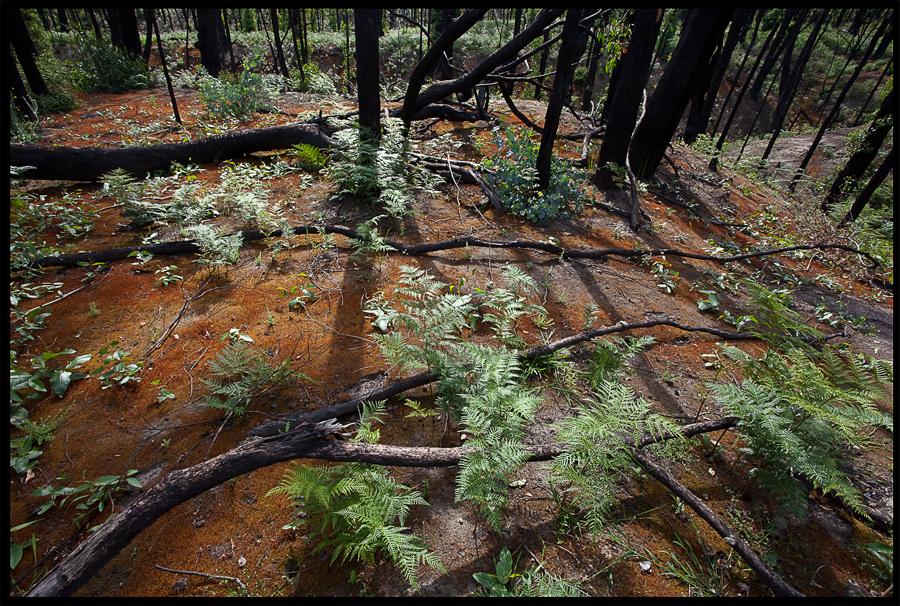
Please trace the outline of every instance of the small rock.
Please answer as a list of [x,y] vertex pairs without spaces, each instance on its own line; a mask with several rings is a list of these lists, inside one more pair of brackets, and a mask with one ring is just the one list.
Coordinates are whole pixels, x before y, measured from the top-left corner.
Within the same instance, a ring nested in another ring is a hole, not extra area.
[[643,561],[639,562],[642,573],[647,574],[651,573],[651,569],[652,565],[650,561]]
[[179,593],[185,589],[187,585],[187,580],[185,577],[181,577],[174,583],[173,590],[175,594]]
[[237,563],[239,567],[244,567],[246,563],[246,560],[244,556],[240,556],[238,559]]
[[748,594],[750,589],[749,585],[746,584],[741,582],[739,582],[735,584],[739,591],[743,592],[747,594]]

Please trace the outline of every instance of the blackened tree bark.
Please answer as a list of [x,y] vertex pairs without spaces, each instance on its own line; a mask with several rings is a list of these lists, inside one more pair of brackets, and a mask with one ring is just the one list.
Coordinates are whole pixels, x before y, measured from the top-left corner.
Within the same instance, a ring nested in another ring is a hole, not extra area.
[[[453,46],[454,38],[444,49],[443,53],[439,57],[433,74],[436,80],[451,80],[455,77],[451,66],[454,57]],[[435,21],[435,30],[438,39],[454,20],[457,16],[457,9],[453,8],[442,8],[437,11],[437,18]]]
[[50,22],[47,17],[42,8],[36,6],[36,11],[39,17],[43,27],[44,31],[51,31],[52,27]]
[[648,102],[646,113],[634,132],[630,147],[629,160],[637,178],[646,179],[654,174],[677,128],[694,88],[700,85],[716,46],[724,36],[724,32],[734,13],[734,9],[691,9],[671,60]]
[[27,120],[33,122],[37,120],[37,116],[32,108],[28,93],[20,74],[11,50],[8,49],[8,71],[11,80],[9,93],[12,95],[11,99],[16,110]]
[[844,227],[855,220],[862,212],[874,193],[894,168],[894,149],[892,149],[885,158],[872,178],[860,192],[850,209],[840,223],[838,227]]
[[[7,13],[9,18],[10,26],[9,32],[12,46],[18,59],[32,93],[39,95],[49,94],[49,90],[36,64],[35,57],[37,53],[21,12],[19,8],[10,8]],[[24,104],[28,96],[21,96],[20,101]]]
[[[686,125],[684,136],[685,143],[690,144],[694,142],[698,135],[706,132],[710,116],[718,95],[718,91],[738,40],[744,35],[745,29],[751,19],[754,9],[737,9],[729,33],[711,75],[709,85],[702,103],[698,103],[698,112],[691,112],[692,117]],[[694,100],[692,100],[692,111],[694,107]]]
[[862,178],[866,171],[874,160],[886,137],[893,127],[894,105],[894,93],[893,88],[883,101],[872,123],[868,129],[863,143],[859,150],[852,155],[842,170],[836,178],[821,204],[821,212],[828,213],[832,205],[841,201],[845,191],[854,189],[855,183]]
[[380,138],[381,130],[380,115],[381,117],[379,76],[379,35],[381,31],[382,9],[363,9],[353,8],[355,32],[358,104],[361,136],[376,141]]
[[217,8],[199,8],[197,12],[197,32],[198,40],[196,45],[201,54],[201,62],[203,66],[211,76],[218,77],[224,65],[225,59],[225,42],[224,27],[221,17],[221,10]]
[[225,43],[229,53],[229,71],[234,72],[236,67],[236,65],[233,48],[232,38],[230,32],[230,26],[227,12],[228,8],[222,8],[222,20],[224,25]]
[[781,23],[774,38],[774,44],[770,47],[767,55],[761,66],[754,82],[748,91],[750,96],[754,101],[758,100],[766,79],[769,74],[774,67],[781,53],[791,38],[788,33],[792,20],[798,15],[799,9],[786,9]]
[[106,10],[110,28],[111,40],[114,45],[127,51],[135,57],[140,57],[142,51],[136,16],[133,8],[110,8]]
[[417,64],[410,77],[401,112],[401,118],[407,129],[417,108],[417,102],[421,88],[428,74],[436,64],[446,48],[461,36],[486,14],[489,9],[468,9],[465,13],[448,25],[431,46],[423,58]]
[[60,32],[68,32],[68,21],[66,13],[64,8],[60,7],[61,8],[57,8],[57,13],[60,25]]
[[[743,43],[745,49],[744,56],[734,76],[734,78],[719,113],[711,134],[714,135],[718,132],[718,128],[725,113],[729,102],[739,84],[746,63],[755,44],[763,17],[766,9],[759,9],[756,16],[756,22],[751,39],[749,44]],[[765,44],[764,46],[761,52],[765,51]]]
[[628,49],[617,66],[620,76],[611,100],[608,104],[609,110],[609,118],[597,161],[598,169],[593,178],[594,183],[603,189],[614,188],[607,163],[624,166],[629,143],[634,130],[643,92],[649,78],[651,63],[662,20],[663,9],[653,8],[641,8],[634,11],[634,21]]
[[95,35],[98,41],[102,41],[102,31],[99,25],[95,15],[93,9],[88,8],[87,11],[90,18]]
[[886,64],[884,69],[867,97],[866,101],[861,106],[853,122],[854,127],[859,126],[863,115],[876,91],[880,88],[882,82],[887,74],[892,72],[892,64],[893,58],[890,58]]
[[585,32],[579,28],[579,22],[582,16],[582,9],[568,9],[563,30],[563,37],[557,60],[557,70],[552,91],[549,99],[543,127],[544,129],[536,161],[538,176],[538,187],[542,190],[549,186],[551,171],[552,154],[562,108],[574,75],[574,61],[583,53],[587,36]]
[[148,27],[152,26],[155,32],[156,36],[161,65],[163,70],[173,110],[174,118],[178,124],[182,125],[182,121],[178,110],[177,103],[171,78],[168,69],[164,49],[162,45],[158,24],[156,19],[154,9],[147,9],[148,17]]
[[[543,74],[546,70],[550,51],[550,46],[545,47],[540,56],[539,65],[539,74]],[[535,84],[533,100],[540,101],[541,97],[543,82],[543,78],[541,75]],[[543,35],[543,42],[545,43],[549,41],[550,32],[546,31]]]
[[769,128],[771,135],[762,158],[767,160],[780,134],[789,109],[796,95],[804,71],[813,47],[818,40],[820,29],[827,17],[828,9],[824,9],[817,17],[811,32],[793,67],[789,69],[789,62],[792,44],[788,48],[785,54],[785,60],[782,77],[779,87],[778,99]]
[[151,52],[152,44],[153,30],[151,24],[149,15],[151,10],[145,8],[143,11],[146,28],[146,36],[144,48],[142,55],[142,60],[149,70],[149,61]]
[[279,18],[277,8],[270,8],[270,16],[272,24],[272,30],[274,39],[276,54],[276,64],[283,77],[289,78],[289,73],[284,56],[283,47],[281,42]]
[[[490,72],[515,58],[517,53],[543,32],[557,16],[561,15],[566,9],[543,9],[539,12],[534,21],[517,36],[489,56],[467,73],[451,81],[441,81],[433,85],[413,99],[413,110],[409,113],[410,117],[417,111],[454,93],[469,89],[483,80]],[[413,84],[411,80],[404,103],[404,116],[406,111],[406,105],[409,99]],[[503,68],[508,69],[510,65]]]
[[889,24],[893,18],[893,13],[889,13],[882,21],[874,35],[864,55],[859,62],[836,100],[832,110],[822,124],[798,169],[788,189],[793,192],[803,171],[805,170],[814,154],[817,147],[826,131],[831,128],[839,113],[843,102],[851,87],[861,72],[865,67]]

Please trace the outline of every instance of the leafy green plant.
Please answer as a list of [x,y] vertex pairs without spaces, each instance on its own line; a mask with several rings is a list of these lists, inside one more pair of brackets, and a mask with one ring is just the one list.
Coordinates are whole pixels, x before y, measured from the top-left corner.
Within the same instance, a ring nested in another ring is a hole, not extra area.
[[[201,382],[211,388],[213,395],[208,396],[202,405],[229,411],[239,415],[245,413],[252,399],[257,397],[276,385],[284,384],[292,377],[298,376],[308,379],[305,375],[291,369],[289,357],[277,366],[270,364],[262,353],[247,344],[249,337],[238,332],[228,345],[207,366],[213,377],[201,378]],[[217,396],[225,397],[224,401]]]
[[588,174],[572,168],[569,162],[554,156],[551,162],[550,185],[544,190],[539,190],[536,163],[538,147],[528,136],[507,128],[503,137],[498,129],[494,129],[494,141],[499,152],[491,159],[486,159],[482,163],[493,170],[496,174],[489,174],[488,179],[499,195],[510,213],[527,219],[543,226],[556,217],[572,217],[582,209],[587,201],[583,184]]
[[665,266],[669,264],[665,261],[659,262],[653,262],[651,273],[659,280],[658,287],[666,291],[667,295],[673,293],[680,282],[680,278],[678,278],[679,272],[672,271]]
[[90,302],[89,304],[89,308],[88,315],[91,316],[95,316],[100,314],[99,310],[94,302]]
[[[67,487],[59,488],[47,485],[32,492],[34,496],[50,498],[38,510],[39,516],[58,504],[61,508],[74,495],[81,492],[87,493],[73,498],[70,504],[82,501],[75,508],[83,512],[72,521],[76,526],[81,527],[82,520],[87,520],[95,513],[103,512],[107,505],[111,510],[114,505],[114,495],[128,486],[138,488],[142,486],[139,480],[133,476],[139,472],[135,469],[130,469],[124,476],[114,475],[103,476],[94,480],[86,482],[76,487]],[[93,526],[88,531],[94,530],[100,526]]]
[[675,429],[675,425],[663,417],[650,413],[651,405],[642,399],[636,398],[634,391],[615,382],[602,381],[595,390],[594,395],[575,407],[571,415],[555,425],[559,442],[565,445],[565,450],[550,466],[552,483],[570,486],[574,504],[585,511],[585,524],[595,533],[600,530],[614,503],[621,480],[631,475],[633,463],[624,447],[623,436],[629,436],[637,442],[647,432],[654,436]]
[[120,93],[129,90],[146,88],[153,85],[155,80],[152,74],[147,72],[146,67],[139,57],[132,56],[128,51],[107,43],[80,38],[75,49],[80,60],[74,65],[73,74],[77,85],[85,92],[94,93]]
[[840,460],[847,456],[851,445],[865,442],[865,427],[880,425],[892,430],[892,417],[879,411],[875,405],[878,400],[889,398],[887,387],[893,380],[893,366],[883,361],[859,358],[830,347],[819,349],[794,344],[783,348],[782,352],[771,350],[758,359],[734,347],[726,346],[721,348],[724,359],[738,363],[746,379],[742,382],[717,385],[712,389],[716,399],[726,413],[739,416],[744,420],[736,430],[745,445],[741,451],[757,463],[749,476],[778,497],[786,509],[801,517],[805,516],[808,491],[796,478],[801,475],[824,493],[833,491],[841,496],[850,507],[863,515],[861,496],[839,464]]
[[205,103],[208,115],[218,119],[224,119],[228,117],[247,118],[253,112],[271,107],[271,102],[268,98],[268,93],[263,75],[253,72],[263,70],[266,62],[260,55],[254,54],[245,59],[242,71],[236,76],[222,75],[218,78],[210,77],[201,67],[199,82],[200,98]]
[[154,274],[162,274],[154,284],[154,288],[158,288],[161,283],[164,288],[183,279],[184,278],[180,275],[172,273],[179,268],[174,265],[169,265],[155,271]]
[[102,356],[101,365],[91,373],[103,383],[102,389],[107,389],[115,385],[123,386],[130,382],[140,382],[140,373],[145,362],[141,360],[131,363],[128,352],[117,348],[119,341],[112,341],[109,345],[101,348],[98,352],[98,356]]
[[604,341],[598,342],[588,361],[588,368],[585,375],[592,389],[597,389],[604,383],[613,382],[626,371],[630,371],[628,364],[631,358],[656,343],[655,338],[646,336],[638,338],[630,337],[625,338],[617,337]]
[[[512,554],[505,545],[495,563],[494,574],[483,572],[474,573],[473,578],[485,588],[474,595],[481,597],[586,597],[586,593],[574,583],[547,573],[539,573],[543,565],[528,570],[521,574],[516,573],[519,557],[514,560]],[[518,582],[512,583],[517,578]]]
[[182,230],[183,234],[193,239],[202,251],[196,262],[216,269],[223,266],[236,264],[240,257],[240,248],[243,242],[242,233],[237,233],[230,236],[224,235],[220,228],[203,224],[188,227]]
[[[420,538],[406,532],[408,528],[404,526],[412,505],[428,505],[419,492],[395,481],[384,467],[358,463],[346,463],[338,465],[309,467],[296,464],[285,475],[281,483],[267,494],[285,494],[303,507],[309,517],[299,520],[298,524],[314,523],[310,535],[319,542],[313,550],[333,549],[331,561],[353,559],[375,563],[376,554],[384,554],[399,567],[410,584],[417,588],[417,567],[423,564],[446,572],[440,561]],[[372,426],[384,409],[384,403],[363,403],[364,409],[354,441],[377,443],[380,433]]]
[[690,541],[683,539],[677,531],[673,529],[675,536],[673,543],[682,553],[677,554],[667,550],[669,559],[662,564],[649,550],[644,549],[662,570],[664,575],[678,579],[690,587],[690,596],[715,597],[723,597],[730,577],[729,571],[737,560],[733,550],[729,549],[729,555],[709,553],[696,526],[693,517],[691,521],[699,547],[695,547]]
[[317,173],[326,165],[327,159],[320,148],[307,144],[295,144],[293,148],[292,154],[303,167],[306,170]]
[[333,195],[338,196],[349,194],[385,210],[391,217],[400,218],[411,213],[409,206],[413,201],[411,192],[418,189],[431,194],[436,193],[436,188],[443,180],[424,169],[406,163],[407,142],[402,133],[402,121],[393,118],[382,121],[382,132],[376,143],[371,136],[362,136],[358,125],[341,124],[346,127],[335,134],[336,144],[332,153],[332,161],[322,173],[338,184],[339,190]]

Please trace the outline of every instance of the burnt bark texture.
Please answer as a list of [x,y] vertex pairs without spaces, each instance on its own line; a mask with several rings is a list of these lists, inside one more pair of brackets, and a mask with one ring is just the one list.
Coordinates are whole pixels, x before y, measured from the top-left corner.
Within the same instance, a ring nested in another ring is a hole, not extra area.
[[10,144],[10,165],[15,166],[31,166],[36,167],[23,173],[24,178],[83,181],[97,181],[105,174],[117,168],[121,168],[138,177],[144,177],[148,172],[168,169],[173,162],[203,164],[266,150],[290,148],[294,144],[305,143],[324,149],[330,147],[335,127],[308,122],[299,124],[237,131],[192,142],[129,148],[73,148],[32,144]]
[[470,9],[447,26],[431,46],[423,58],[416,65],[410,77],[400,116],[407,129],[417,109],[417,102],[421,88],[427,76],[438,61],[446,48],[467,31],[487,13],[489,9]]
[[865,53],[838,96],[832,109],[821,125],[811,145],[804,157],[790,186],[790,191],[793,192],[801,174],[806,169],[825,133],[834,123],[840,111],[843,102],[852,86],[862,71],[866,66],[876,47],[893,18],[892,12],[883,19],[872,39]]
[[862,212],[876,190],[884,181],[894,168],[894,150],[892,149],[885,158],[871,179],[860,192],[849,210],[842,220],[839,226],[843,227],[854,221]]
[[734,9],[691,9],[686,17],[685,26],[671,60],[648,102],[645,116],[637,127],[631,142],[629,157],[631,166],[638,179],[648,179],[654,174],[676,130],[693,92],[702,82],[715,48],[722,40],[724,32],[734,13]]
[[640,8],[635,10],[632,34],[628,46],[628,50],[620,60],[618,76],[613,95],[608,106],[609,110],[608,120],[597,162],[598,169],[594,177],[594,183],[603,189],[611,189],[615,187],[606,163],[624,166],[629,143],[636,123],[643,92],[649,78],[651,62],[662,21],[662,9],[654,8]]
[[517,53],[543,32],[546,27],[557,17],[563,13],[566,9],[542,9],[529,26],[502,47],[489,56],[467,73],[453,80],[438,82],[411,99],[412,80],[404,102],[403,115],[406,123],[407,103],[411,104],[409,116],[427,106],[453,94],[471,88],[483,80],[491,72],[505,63],[514,59]]
[[226,39],[220,8],[198,8],[197,13],[197,32],[198,40],[196,45],[201,54],[201,62],[203,66],[211,76],[218,77],[225,63]]
[[683,138],[686,145],[695,142],[698,135],[706,133],[709,120],[717,99],[718,91],[738,40],[742,37],[755,9],[737,9],[727,37],[713,69],[711,70],[708,85],[704,95],[698,95],[691,99],[691,107],[690,118],[687,122]]
[[283,77],[288,78],[290,77],[285,58],[281,38],[278,12],[278,8],[270,8],[270,19],[272,23],[272,31],[274,40],[276,57],[276,69],[280,72]]
[[885,139],[893,127],[895,91],[891,90],[882,103],[872,123],[867,130],[863,145],[848,159],[847,163],[835,179],[821,204],[821,210],[825,213],[829,212],[832,205],[838,203],[843,199],[845,191],[852,190],[857,182],[862,178],[871,164],[875,159]]
[[822,26],[827,18],[828,10],[824,9],[819,14],[804,46],[793,67],[789,67],[789,53],[786,54],[782,77],[779,87],[778,100],[769,129],[771,136],[762,158],[767,160],[781,132],[789,109],[792,104],[798,90],[800,82],[813,48],[817,41]]
[[563,30],[563,38],[557,61],[557,71],[546,111],[541,141],[536,161],[538,176],[538,187],[542,190],[548,188],[550,181],[553,150],[563,104],[571,87],[575,68],[573,62],[583,53],[587,35],[579,27],[579,22],[582,16],[582,9],[568,9]]
[[7,11],[10,27],[8,31],[12,46],[30,88],[35,95],[49,94],[49,90],[36,64],[35,57],[37,53],[21,12],[19,8],[9,8]]
[[781,23],[774,36],[774,42],[769,49],[765,59],[764,59],[753,83],[750,87],[748,92],[752,100],[757,101],[764,85],[766,78],[774,67],[780,55],[790,40],[788,33],[789,29],[794,18],[798,16],[800,9],[786,9]]
[[8,72],[10,76],[9,92],[11,96],[11,100],[16,111],[20,113],[26,120],[33,122],[38,119],[32,107],[27,90],[19,72],[17,65],[11,50],[8,50]]
[[133,8],[107,8],[107,16],[110,28],[111,40],[114,45],[128,51],[133,57],[140,57],[142,51],[136,16]]
[[362,136],[375,140],[380,139],[381,129],[380,118],[381,114],[379,76],[379,35],[381,31],[382,9],[368,9],[354,8],[353,12],[355,27],[356,57],[359,122]]

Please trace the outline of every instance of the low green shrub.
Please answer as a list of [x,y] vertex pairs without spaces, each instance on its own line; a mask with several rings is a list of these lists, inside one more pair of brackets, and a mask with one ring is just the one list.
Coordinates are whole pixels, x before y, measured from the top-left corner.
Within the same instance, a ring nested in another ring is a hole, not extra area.
[[76,50],[79,60],[74,66],[73,78],[81,91],[93,93],[119,93],[129,90],[148,88],[156,82],[152,73],[148,73],[145,65],[140,58],[131,56],[128,52],[111,45],[81,38],[76,46]]
[[586,204],[585,188],[586,172],[574,169],[568,161],[554,156],[552,160],[550,183],[545,190],[538,190],[538,174],[536,163],[539,146],[527,137],[507,128],[503,137],[498,128],[493,130],[498,151],[493,159],[483,161],[484,165],[493,169],[496,175],[489,175],[489,181],[503,201],[509,213],[522,217],[542,225],[558,217],[570,217],[578,213]]

